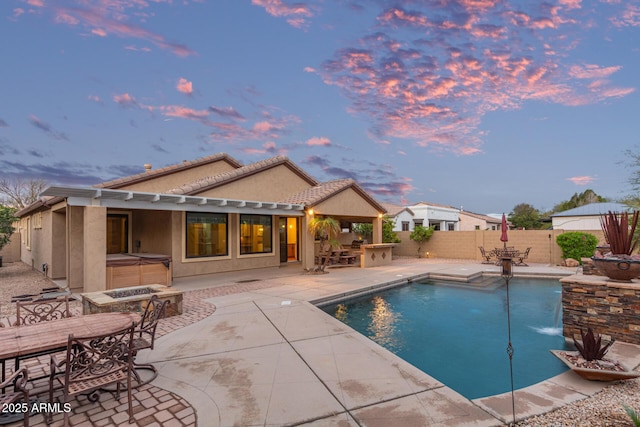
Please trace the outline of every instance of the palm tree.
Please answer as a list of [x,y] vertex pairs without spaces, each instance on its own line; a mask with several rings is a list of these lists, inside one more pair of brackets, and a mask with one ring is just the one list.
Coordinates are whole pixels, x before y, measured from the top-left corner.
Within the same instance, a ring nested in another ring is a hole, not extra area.
[[319,264],[315,271],[324,272],[329,259],[329,256],[332,249],[340,246],[336,239],[340,232],[340,225],[338,221],[331,217],[315,217],[309,221],[308,228],[309,232],[318,236],[320,241],[319,260]]

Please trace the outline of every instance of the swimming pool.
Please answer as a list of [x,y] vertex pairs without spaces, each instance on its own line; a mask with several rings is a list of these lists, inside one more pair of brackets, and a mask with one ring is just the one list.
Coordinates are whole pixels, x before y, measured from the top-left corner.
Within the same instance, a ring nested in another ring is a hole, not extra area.
[[[509,360],[506,350],[508,342],[506,292],[505,285],[490,290],[456,286],[441,282],[436,283],[427,280],[384,291],[377,294],[323,307],[325,311],[392,352],[470,399],[511,391]],[[513,362],[514,388],[518,389],[542,381],[567,370],[566,366],[549,353],[548,349],[566,349],[562,335],[560,302],[561,286],[557,279],[535,279],[513,278],[509,286],[512,344],[514,349]]]

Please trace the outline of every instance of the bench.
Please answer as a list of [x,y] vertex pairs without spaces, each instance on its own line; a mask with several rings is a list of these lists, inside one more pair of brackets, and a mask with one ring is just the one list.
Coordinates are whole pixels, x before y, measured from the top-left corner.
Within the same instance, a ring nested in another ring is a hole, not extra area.
[[356,255],[352,255],[348,254],[350,255],[341,255],[340,258],[340,263],[343,264],[354,264],[357,257]]

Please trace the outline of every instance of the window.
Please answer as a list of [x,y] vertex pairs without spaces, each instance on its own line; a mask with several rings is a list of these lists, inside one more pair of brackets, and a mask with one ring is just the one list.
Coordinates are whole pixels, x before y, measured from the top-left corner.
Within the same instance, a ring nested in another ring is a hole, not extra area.
[[128,214],[107,214],[107,225],[106,238],[107,254],[128,253]]
[[453,223],[448,223],[447,226],[448,231],[455,231],[455,224]]
[[240,215],[240,254],[272,253],[272,217],[265,215]]
[[423,220],[421,219],[417,219],[415,220],[414,221],[414,227],[417,226],[423,226]]
[[476,230],[480,230],[480,226],[479,225],[475,225],[474,229]]
[[186,212],[186,257],[191,258],[204,257],[223,256],[228,254],[227,241],[228,225],[228,219],[227,214],[213,213]]
[[402,221],[402,231],[409,231],[409,222],[407,221]]

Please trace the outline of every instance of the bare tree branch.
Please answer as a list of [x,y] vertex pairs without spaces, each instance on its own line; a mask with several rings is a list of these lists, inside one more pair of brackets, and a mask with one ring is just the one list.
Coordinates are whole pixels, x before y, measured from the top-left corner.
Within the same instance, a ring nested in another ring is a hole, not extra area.
[[28,179],[17,178],[11,179],[4,179],[0,179],[0,194],[5,196],[1,201],[2,203],[16,208],[21,209],[37,201],[39,194],[49,185],[46,180],[36,178]]

